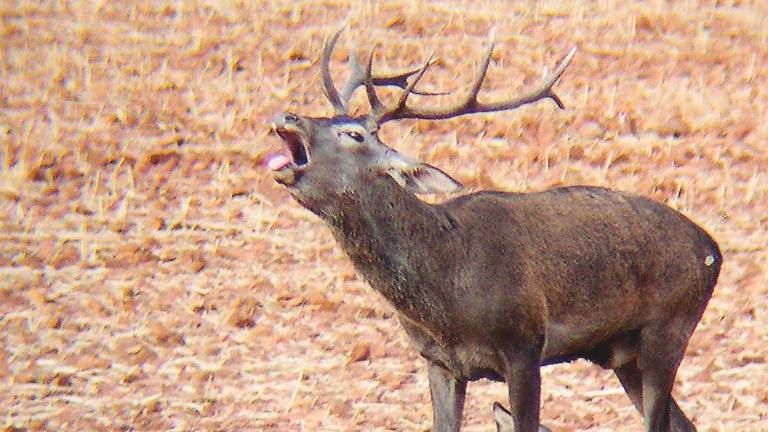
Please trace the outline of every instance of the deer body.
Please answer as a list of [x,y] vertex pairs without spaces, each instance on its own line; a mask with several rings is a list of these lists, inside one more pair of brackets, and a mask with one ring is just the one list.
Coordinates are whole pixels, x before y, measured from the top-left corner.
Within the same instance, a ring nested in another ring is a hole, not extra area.
[[699,316],[709,297],[717,268],[705,265],[708,256],[720,259],[715,241],[684,216],[665,206],[645,198],[601,188],[570,187],[529,194],[479,192],[435,205],[421,201],[386,177],[359,179],[360,189],[348,192],[358,199],[322,215],[332,227],[336,238],[363,277],[395,307],[416,348],[425,358],[446,368],[458,378],[469,380],[484,378],[504,380],[504,367],[500,362],[499,347],[522,343],[541,344],[541,364],[548,364],[583,357],[615,368],[634,358],[618,345],[615,353],[609,350],[604,342],[627,341],[644,326],[673,315],[674,310],[681,307]]
[[[541,89],[516,101],[482,105],[475,99],[490,58],[490,47],[468,100],[446,110],[417,110],[406,105],[405,100],[431,62],[427,62],[412,82],[407,80],[415,71],[383,78],[370,75],[371,62],[363,75],[358,66],[341,97],[329,81],[327,63],[338,33],[327,43],[323,58],[324,91],[338,111],[333,118],[301,117],[287,113],[277,117],[274,129],[283,139],[290,154],[270,161],[276,180],[287,186],[298,202],[325,220],[358,272],[396,308],[400,321],[416,349],[427,360],[436,431],[459,431],[467,381],[484,378],[508,382],[510,412],[503,422],[519,432],[539,431],[540,365],[585,358],[615,371],[631,399],[644,415],[647,432],[695,431],[670,394],[675,374],[688,341],[712,293],[722,260],[717,245],[704,231],[675,210],[645,198],[597,187],[569,187],[534,193],[478,192],[437,204],[423,202],[414,194],[452,191],[461,186],[441,170],[404,156],[381,143],[375,133],[381,122],[403,118],[444,118],[481,111],[495,111],[546,98],[562,104],[550,89],[572,57],[573,50]],[[356,87],[364,84],[374,112],[359,118],[346,117],[344,104]],[[394,109],[385,108],[374,92],[376,81],[406,88]]]

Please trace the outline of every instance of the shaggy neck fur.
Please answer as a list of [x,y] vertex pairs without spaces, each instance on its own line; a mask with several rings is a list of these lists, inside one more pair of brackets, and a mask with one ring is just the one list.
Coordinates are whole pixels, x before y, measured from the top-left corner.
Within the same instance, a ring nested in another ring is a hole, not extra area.
[[331,209],[326,208],[321,216],[331,225],[336,238],[350,258],[358,272],[400,312],[411,319],[444,328],[449,325],[446,315],[445,285],[436,286],[434,275],[451,273],[450,268],[458,264],[456,257],[456,244],[452,240],[456,233],[456,224],[442,208],[425,203],[400,187],[388,176],[369,176],[364,181],[356,182],[356,187],[337,196]]

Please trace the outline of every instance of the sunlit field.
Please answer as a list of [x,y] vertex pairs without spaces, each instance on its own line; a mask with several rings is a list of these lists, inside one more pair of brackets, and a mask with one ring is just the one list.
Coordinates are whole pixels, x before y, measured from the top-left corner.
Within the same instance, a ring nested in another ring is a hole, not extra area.
[[[348,52],[356,49],[363,59],[376,47],[375,70],[396,70],[417,65],[432,53],[439,59],[424,79],[424,89],[451,92],[448,96],[411,98],[414,104],[442,104],[461,98],[475,70],[490,30],[496,28],[496,46],[481,100],[509,98],[537,84],[544,66],[551,67],[574,45],[580,49],[556,88],[567,109],[545,101],[510,112],[462,117],[448,121],[388,122],[381,139],[403,153],[438,166],[472,190],[494,189],[523,192],[577,184],[598,185],[645,195],[678,209],[709,231],[722,247],[725,261],[717,289],[690,343],[673,394],[701,432],[768,431],[768,3],[759,1],[595,2],[478,1],[308,2],[304,1],[36,2],[22,0],[0,4],[0,428],[6,430],[428,431],[432,423],[425,363],[410,347],[391,307],[359,278],[323,223],[296,203],[272,178],[264,160],[282,146],[267,130],[273,116],[284,109],[307,115],[331,115],[333,110],[320,89],[318,61],[325,38],[347,23],[331,62],[336,82],[344,82]],[[543,368],[542,422],[555,431],[643,431],[642,420],[611,373],[583,361]],[[466,431],[492,431],[492,402],[506,402],[504,385],[482,381],[470,384],[464,422]],[[369,109],[363,91],[353,98],[356,113]]]

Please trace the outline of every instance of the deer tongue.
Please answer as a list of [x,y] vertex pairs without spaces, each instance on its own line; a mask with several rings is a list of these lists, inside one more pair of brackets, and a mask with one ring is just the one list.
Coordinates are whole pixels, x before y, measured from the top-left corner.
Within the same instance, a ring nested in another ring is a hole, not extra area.
[[279,171],[283,169],[292,163],[291,159],[285,155],[281,154],[277,154],[272,156],[268,159],[267,163],[269,167],[272,171]]

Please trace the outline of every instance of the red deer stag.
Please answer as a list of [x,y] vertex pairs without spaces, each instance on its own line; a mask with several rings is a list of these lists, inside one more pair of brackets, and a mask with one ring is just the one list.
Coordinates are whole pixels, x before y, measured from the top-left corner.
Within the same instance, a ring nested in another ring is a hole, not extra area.
[[[408,105],[408,98],[432,62],[401,74],[373,75],[370,58],[364,69],[351,54],[352,75],[340,94],[334,85],[329,70],[330,56],[340,32],[327,40],[321,59],[322,89],[336,111],[332,118],[279,114],[272,129],[282,138],[286,151],[268,161],[276,181],[285,186],[297,201],[325,221],[359,273],[392,304],[414,347],[427,361],[435,431],[459,431],[467,382],[484,378],[504,381],[508,384],[509,422],[517,432],[539,431],[540,366],[585,358],[605,368],[612,368],[635,406],[643,413],[647,432],[695,431],[670,393],[689,339],[712,294],[722,262],[717,244],[706,232],[677,211],[647,198],[603,188],[585,186],[563,187],[535,193],[488,191],[467,194],[438,204],[425,203],[415,195],[457,191],[462,186],[442,170],[399,153],[381,142],[376,133],[384,122],[403,119],[446,119],[468,114],[504,111],[547,98],[564,107],[552,89],[576,52],[572,49],[536,90],[517,98],[495,102],[479,102],[478,95],[491,59],[492,38],[465,99],[444,108],[425,108]],[[364,86],[372,111],[356,118],[347,114],[349,99],[357,88]],[[394,104],[387,105],[377,96],[376,87],[386,85],[404,89]]]

